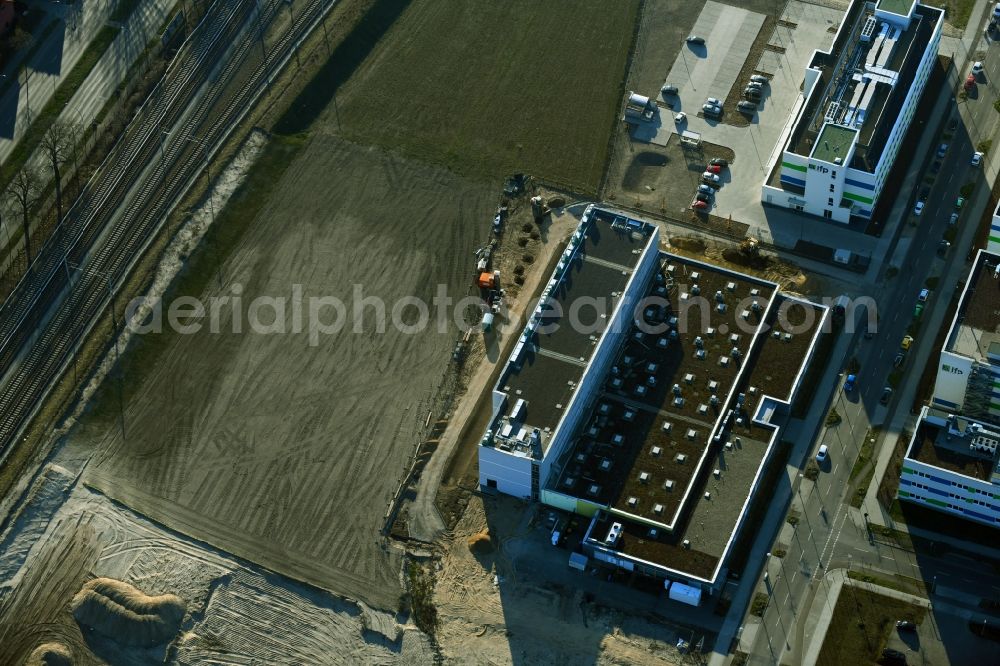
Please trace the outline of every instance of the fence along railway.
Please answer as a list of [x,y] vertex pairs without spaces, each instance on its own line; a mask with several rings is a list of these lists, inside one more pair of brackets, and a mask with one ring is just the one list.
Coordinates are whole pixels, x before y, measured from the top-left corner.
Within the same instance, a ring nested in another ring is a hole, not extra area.
[[263,33],[284,6],[280,0],[216,0],[181,48],[165,74],[59,226],[43,246],[15,289],[0,308],[0,464],[86,335],[178,201],[300,43],[337,0],[310,0],[298,7],[288,30],[265,49]]

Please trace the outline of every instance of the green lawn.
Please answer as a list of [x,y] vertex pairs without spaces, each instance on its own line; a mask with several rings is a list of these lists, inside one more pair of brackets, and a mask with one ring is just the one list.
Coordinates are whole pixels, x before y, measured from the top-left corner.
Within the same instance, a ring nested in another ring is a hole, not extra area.
[[387,31],[337,97],[335,112],[327,112],[327,126],[341,127],[346,137],[363,144],[373,143],[467,174],[494,178],[520,170],[586,193],[598,190],[622,100],[626,65],[638,19],[639,1],[569,0],[489,2],[485,0],[413,0]]
[[872,592],[864,587],[850,586],[846,584],[841,590],[816,666],[837,666],[871,664],[879,657],[891,631],[895,631],[895,620],[905,619],[919,624],[923,620],[927,610],[912,604]]

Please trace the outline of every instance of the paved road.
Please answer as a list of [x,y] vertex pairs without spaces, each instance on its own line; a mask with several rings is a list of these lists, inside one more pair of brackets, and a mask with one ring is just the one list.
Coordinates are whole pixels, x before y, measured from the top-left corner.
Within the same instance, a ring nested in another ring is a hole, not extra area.
[[[933,582],[937,576],[938,589],[969,600],[1000,591],[1000,577],[979,575],[974,579],[968,576],[969,562],[953,555],[935,559],[879,544],[869,544],[867,531],[853,520],[848,506],[849,476],[861,442],[872,423],[881,424],[907,417],[909,400],[899,401],[899,391],[885,407],[878,402],[904,333],[912,320],[916,297],[930,274],[943,274],[948,281],[963,272],[973,224],[986,205],[988,188],[984,169],[972,168],[970,161],[975,140],[996,135],[998,114],[991,108],[998,91],[992,82],[1000,79],[1000,50],[990,49],[985,60],[987,80],[962,108],[962,122],[947,151],[916,227],[905,227],[891,262],[901,269],[896,278],[879,280],[873,293],[882,313],[878,334],[869,341],[858,333],[851,350],[860,363],[858,391],[848,397],[839,386],[835,404],[843,419],[839,426],[825,430],[820,438],[830,446],[831,458],[814,484],[803,478],[791,506],[803,516],[796,527],[786,526],[778,540],[788,544],[786,557],[766,562],[767,579],[762,588],[773,596],[753,646],[751,663],[800,662],[807,643],[804,612],[826,570],[832,566],[863,565],[889,574],[896,573]],[[947,226],[962,184],[977,181],[977,190],[960,219],[961,239],[943,258],[937,256],[938,245]],[[934,353],[930,346],[936,332],[927,321],[941,321],[948,299],[931,297],[923,317],[921,358]],[[908,358],[901,381],[911,396],[924,364]],[[957,112],[949,100],[949,119]],[[946,292],[953,292],[954,284],[948,284]]]

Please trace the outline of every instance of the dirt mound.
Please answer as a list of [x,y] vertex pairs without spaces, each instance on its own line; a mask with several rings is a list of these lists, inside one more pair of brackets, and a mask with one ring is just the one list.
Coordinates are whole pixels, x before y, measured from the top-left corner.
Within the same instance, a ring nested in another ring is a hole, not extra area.
[[32,652],[25,663],[25,666],[72,666],[74,662],[70,651],[65,645],[55,642],[41,644]]
[[477,556],[482,556],[491,553],[494,549],[489,533],[489,529],[485,529],[478,533],[471,535],[467,540],[468,545],[470,552]]
[[72,606],[74,616],[79,623],[123,645],[148,646],[158,645],[166,642],[177,633],[186,610],[185,602],[175,595],[149,596],[127,583],[109,578],[98,578],[87,583],[73,599]]
[[671,246],[691,252],[700,253],[704,253],[706,249],[706,244],[702,239],[686,237],[671,237],[669,240]]

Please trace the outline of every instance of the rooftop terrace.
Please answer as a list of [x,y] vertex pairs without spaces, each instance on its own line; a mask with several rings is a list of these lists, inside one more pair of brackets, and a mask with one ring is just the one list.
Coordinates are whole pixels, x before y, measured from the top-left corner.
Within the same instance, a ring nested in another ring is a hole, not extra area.
[[850,151],[852,142],[857,134],[857,130],[839,125],[829,123],[824,125],[815,143],[812,154],[812,158],[832,162],[838,157],[842,159],[846,157]]

